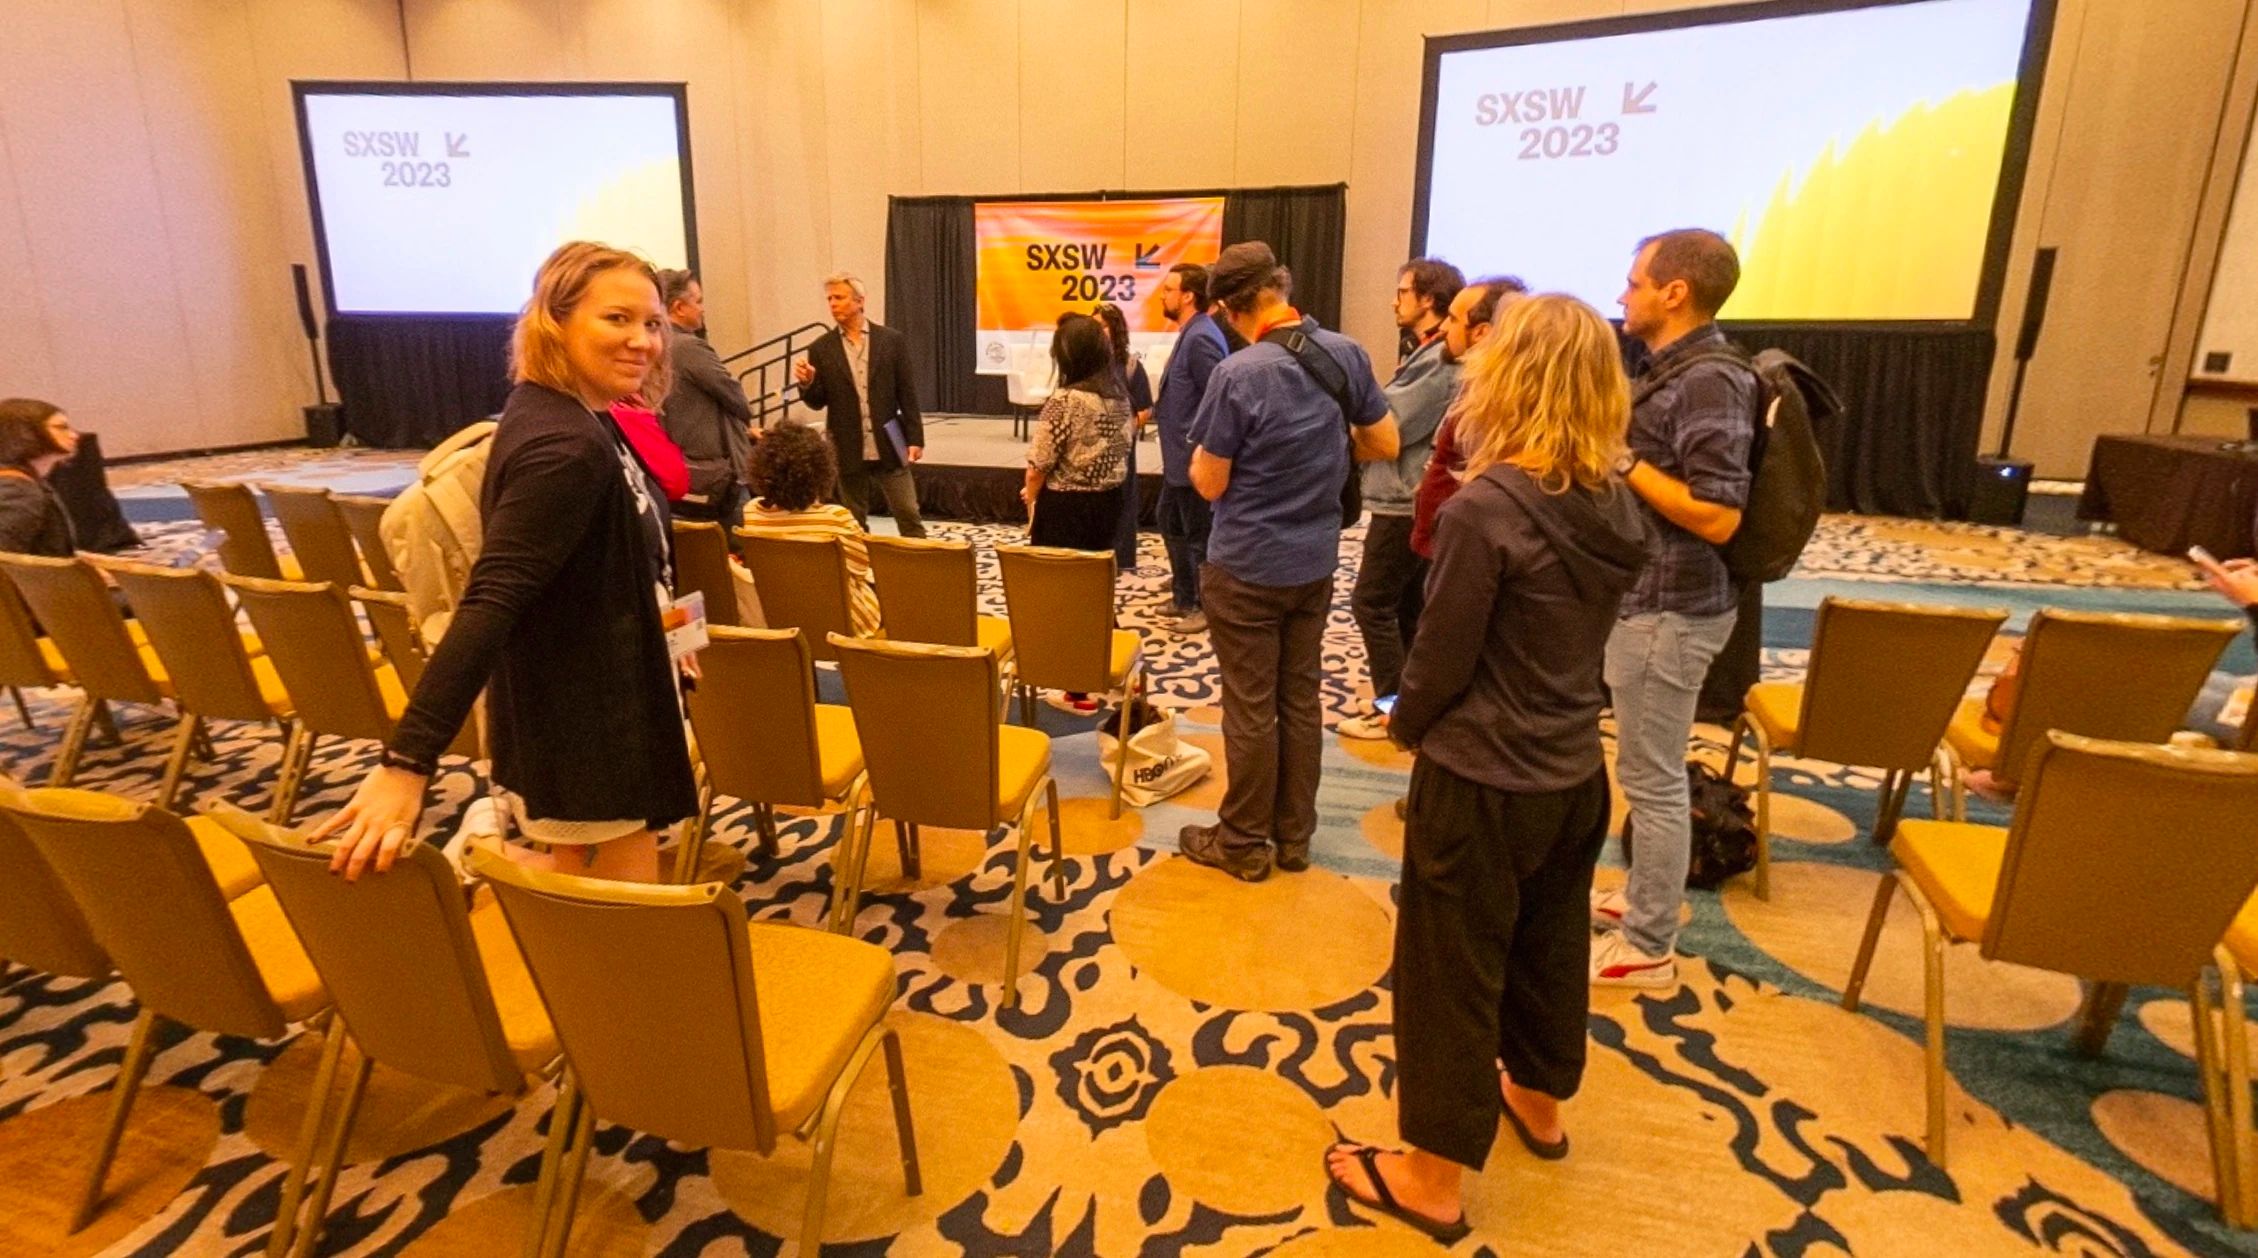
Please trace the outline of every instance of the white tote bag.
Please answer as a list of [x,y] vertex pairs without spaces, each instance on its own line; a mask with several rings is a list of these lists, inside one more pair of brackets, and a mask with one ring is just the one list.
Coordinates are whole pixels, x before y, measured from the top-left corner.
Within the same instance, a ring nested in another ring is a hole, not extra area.
[[[1193,786],[1207,775],[1213,761],[1209,751],[1196,745],[1185,743],[1178,738],[1175,716],[1170,713],[1130,733],[1128,755],[1123,787],[1123,800],[1132,806],[1143,807],[1164,800]],[[1110,772],[1119,744],[1110,727],[1101,727],[1098,734],[1102,762]]]

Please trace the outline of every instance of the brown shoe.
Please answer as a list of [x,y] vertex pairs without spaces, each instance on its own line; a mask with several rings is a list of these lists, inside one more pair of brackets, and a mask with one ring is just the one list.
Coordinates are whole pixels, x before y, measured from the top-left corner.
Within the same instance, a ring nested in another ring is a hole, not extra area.
[[1242,851],[1231,851],[1222,841],[1220,826],[1191,826],[1183,827],[1179,835],[1179,851],[1181,855],[1197,864],[1217,869],[1243,881],[1259,882],[1267,878],[1271,871],[1272,861],[1268,847],[1258,847]]
[[1310,844],[1307,840],[1297,843],[1278,843],[1273,862],[1278,870],[1291,873],[1305,872],[1310,866]]

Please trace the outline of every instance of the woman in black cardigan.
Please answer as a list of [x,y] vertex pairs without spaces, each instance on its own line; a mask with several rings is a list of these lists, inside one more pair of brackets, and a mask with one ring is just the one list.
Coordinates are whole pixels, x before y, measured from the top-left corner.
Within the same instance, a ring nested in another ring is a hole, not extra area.
[[607,413],[612,402],[640,390],[664,345],[665,316],[652,268],[634,255],[585,242],[561,246],[543,266],[512,343],[513,389],[494,438],[480,498],[484,541],[452,623],[437,647],[384,756],[347,805],[315,833],[341,837],[332,868],[353,878],[370,866],[384,872],[414,829],[428,780],[482,688],[487,690],[494,775],[524,836],[549,845],[549,857],[511,848],[512,857],[592,877],[656,881],[656,828],[694,812],[695,792],[679,705],[679,680],[661,625],[661,602],[670,583],[670,529],[664,497]]

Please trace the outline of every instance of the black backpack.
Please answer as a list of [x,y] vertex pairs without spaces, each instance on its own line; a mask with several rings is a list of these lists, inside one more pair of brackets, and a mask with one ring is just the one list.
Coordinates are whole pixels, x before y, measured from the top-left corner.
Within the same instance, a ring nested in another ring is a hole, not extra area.
[[1346,371],[1337,360],[1307,333],[1316,327],[1315,320],[1305,319],[1303,325],[1275,328],[1260,337],[1261,342],[1275,344],[1286,350],[1340,408],[1350,444],[1348,473],[1340,495],[1342,527],[1354,525],[1363,513],[1360,470],[1355,456],[1351,402],[1348,395],[1349,383]]
[[[1691,849],[1686,884],[1693,889],[1714,890],[1730,877],[1752,870],[1756,863],[1756,837],[1748,790],[1728,781],[1704,762],[1690,761],[1686,764],[1691,802]],[[1631,858],[1634,842],[1632,821],[1625,817],[1622,840],[1626,862]]]
[[1722,361],[1743,365],[1757,378],[1759,413],[1750,450],[1751,483],[1738,530],[1720,549],[1727,570],[1738,584],[1778,581],[1791,572],[1812,535],[1826,501],[1826,472],[1816,433],[1816,422],[1840,415],[1844,408],[1834,391],[1804,364],[1779,349],[1765,349],[1752,358],[1736,345],[1690,357],[1638,382],[1636,397],[1642,400],[1698,363]]

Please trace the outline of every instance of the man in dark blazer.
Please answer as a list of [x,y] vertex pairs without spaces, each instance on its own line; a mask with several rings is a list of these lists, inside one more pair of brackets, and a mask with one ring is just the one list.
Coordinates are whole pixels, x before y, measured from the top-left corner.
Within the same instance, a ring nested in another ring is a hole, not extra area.
[[900,332],[870,323],[865,314],[865,287],[857,277],[842,271],[825,280],[826,298],[836,327],[817,340],[793,371],[804,404],[827,413],[827,427],[837,457],[842,502],[866,525],[872,484],[881,491],[902,537],[925,537],[910,465],[923,457],[922,420],[907,360],[906,340]]
[[690,497],[675,506],[674,515],[684,518],[719,521],[726,530],[739,526],[748,496],[744,483],[751,452],[749,426],[753,413],[741,386],[703,335],[705,321],[701,285],[696,275],[686,269],[659,272],[663,300],[672,329],[668,347],[675,378],[660,417],[669,436],[683,452],[690,475]]

